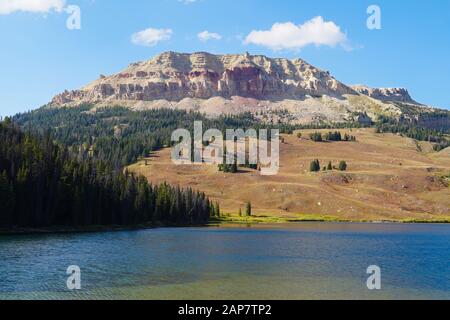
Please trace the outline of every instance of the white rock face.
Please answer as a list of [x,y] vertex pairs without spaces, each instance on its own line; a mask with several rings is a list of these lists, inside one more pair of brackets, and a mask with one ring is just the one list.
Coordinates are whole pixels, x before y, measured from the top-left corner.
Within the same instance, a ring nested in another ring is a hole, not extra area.
[[381,101],[397,102],[401,102],[415,104],[420,105],[412,99],[407,89],[403,88],[372,88],[362,85],[356,85],[351,87],[354,90],[359,93]]
[[97,80],[80,90],[72,91],[67,91],[55,97],[53,103],[57,105],[80,101],[89,102],[96,102],[111,98],[115,100],[150,101],[165,99],[171,101],[180,101],[185,98],[191,98],[208,99],[214,97],[220,97],[229,98],[233,96],[249,97],[261,99],[300,99],[306,95],[319,96],[326,95],[339,97],[345,94],[354,93],[352,89],[341,83],[334,78],[329,73],[316,68],[302,60],[273,59],[262,56],[252,56],[248,54],[238,55],[215,55],[203,52],[191,54],[168,52],[160,55],[149,61],[131,64],[128,68],[121,72],[108,77],[102,76]]

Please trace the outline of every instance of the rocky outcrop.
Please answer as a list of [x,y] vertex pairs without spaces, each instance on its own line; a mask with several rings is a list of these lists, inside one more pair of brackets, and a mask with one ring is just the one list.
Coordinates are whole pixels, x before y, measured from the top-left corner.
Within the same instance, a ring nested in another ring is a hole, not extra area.
[[366,86],[358,85],[352,87],[352,89],[359,93],[381,101],[390,102],[399,102],[408,103],[418,105],[420,104],[412,99],[407,89],[403,88],[370,88]]
[[302,60],[273,59],[262,56],[252,56],[247,53],[242,55],[214,55],[207,53],[184,54],[172,52],[166,52],[149,61],[131,64],[128,68],[121,72],[108,77],[102,76],[91,84],[79,90],[64,92],[53,99],[52,104],[59,105],[76,102],[97,102],[110,99],[115,100],[150,101],[164,99],[170,101],[180,101],[185,98],[209,99],[215,97],[229,98],[235,96],[272,100],[289,99],[299,99],[309,95],[314,97],[326,95],[336,97],[351,93],[355,93],[353,89],[339,82],[327,72],[314,67]]
[[419,126],[433,129],[446,131],[450,129],[450,112],[442,110],[443,111],[434,110],[434,112],[422,113],[418,115],[414,118],[414,122]]

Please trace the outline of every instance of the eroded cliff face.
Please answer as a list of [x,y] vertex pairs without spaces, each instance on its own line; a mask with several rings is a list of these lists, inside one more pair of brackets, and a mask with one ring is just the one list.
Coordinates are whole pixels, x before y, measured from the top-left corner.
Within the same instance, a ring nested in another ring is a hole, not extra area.
[[[396,88],[385,89],[362,86],[348,86],[335,79],[329,72],[321,70],[300,59],[291,60],[279,58],[270,58],[259,55],[242,54],[230,55],[215,55],[203,52],[190,54],[171,52],[166,52],[150,60],[131,64],[124,71],[108,76],[102,75],[92,83],[78,90],[64,92],[54,97],[48,107],[75,106],[85,103],[91,104],[95,107],[108,107],[118,105],[136,110],[167,108],[196,111],[213,116],[250,112],[266,121],[308,124],[312,123],[356,121],[361,113],[369,116],[367,122],[374,120],[380,115],[398,117],[412,110],[414,114],[433,113],[432,109],[428,109],[413,100],[406,89]],[[434,119],[430,122],[442,121]]]
[[407,89],[403,88],[370,88],[366,86],[361,85],[352,86],[353,90],[359,93],[381,101],[390,102],[401,102],[419,105],[420,104],[412,99]]
[[253,56],[248,54],[238,55],[214,55],[207,53],[184,54],[171,52],[166,52],[149,61],[131,64],[128,68],[121,72],[108,77],[103,76],[89,85],[79,90],[71,91],[66,91],[54,98],[52,103],[58,105],[76,102],[97,102],[109,99],[115,100],[148,101],[164,99],[170,101],[179,101],[186,98],[209,99],[215,97],[229,98],[235,96],[274,100],[289,99],[301,99],[307,95],[314,96],[321,96],[326,95],[336,97],[356,92],[352,89],[333,78],[329,73],[316,68],[302,60],[273,59],[262,56]]

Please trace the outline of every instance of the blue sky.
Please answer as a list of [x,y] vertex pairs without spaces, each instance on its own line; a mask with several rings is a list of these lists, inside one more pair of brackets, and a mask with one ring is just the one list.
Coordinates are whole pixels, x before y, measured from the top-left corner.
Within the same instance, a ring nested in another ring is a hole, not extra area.
[[[104,74],[118,72],[132,62],[146,60],[167,50],[183,52],[208,51],[214,53],[240,53],[263,54],[273,57],[302,58],[316,66],[329,71],[339,80],[347,84],[366,84],[373,87],[407,87],[414,98],[421,102],[443,108],[450,108],[450,1],[442,0],[429,1],[377,0],[310,1],[296,0],[183,0],[0,0],[0,117],[40,107],[64,89],[77,89]],[[69,14],[60,8],[75,4],[81,8],[81,30],[69,30],[66,25]],[[382,30],[369,30],[366,25],[368,5],[377,4],[381,10]],[[285,36],[285,29],[269,32],[276,22],[283,27],[289,26],[292,32]],[[321,16],[324,22],[307,27],[311,19]],[[132,35],[144,30],[148,31],[133,41]],[[251,31],[267,31],[259,36]],[[203,31],[203,40],[198,36]],[[317,26],[325,29],[313,30]],[[316,43],[323,38],[323,44]]]

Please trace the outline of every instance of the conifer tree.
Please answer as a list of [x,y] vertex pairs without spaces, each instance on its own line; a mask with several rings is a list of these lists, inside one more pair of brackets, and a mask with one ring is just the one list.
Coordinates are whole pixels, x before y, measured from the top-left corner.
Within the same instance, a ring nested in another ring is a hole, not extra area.
[[29,133],[24,134],[13,122],[0,122],[0,202],[2,207],[0,211],[0,227],[31,227],[109,225],[134,225],[148,223],[194,224],[207,222],[213,210],[208,199],[204,193],[195,193],[190,189],[183,190],[178,187],[172,187],[165,183],[158,186],[151,186],[145,177],[136,175],[113,165],[85,156],[84,152],[71,153],[69,149],[54,144],[52,137],[47,134],[34,136]]
[[218,202],[216,204],[216,217],[219,218],[221,217],[220,206]]
[[347,169],[347,163],[344,161],[340,161],[339,166],[340,167],[338,167],[340,171],[346,171]]
[[332,171],[333,170],[332,163],[330,160],[327,167],[327,170]]
[[251,202],[247,202],[246,205],[245,215],[248,217],[252,216],[252,207]]
[[319,172],[321,168],[320,165],[320,163],[318,159],[316,159],[312,161],[310,165],[310,171],[313,172]]

